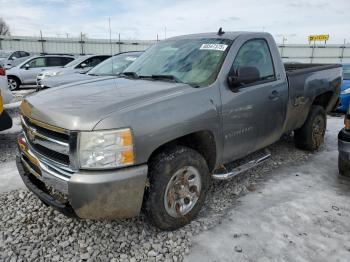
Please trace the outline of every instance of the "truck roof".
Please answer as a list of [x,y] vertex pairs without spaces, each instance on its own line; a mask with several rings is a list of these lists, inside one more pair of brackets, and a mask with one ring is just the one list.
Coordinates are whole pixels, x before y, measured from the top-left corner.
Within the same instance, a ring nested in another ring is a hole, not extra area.
[[227,32],[223,32],[225,33],[219,35],[218,32],[212,32],[195,34],[191,34],[178,36],[170,38],[168,39],[189,39],[194,38],[192,39],[199,38],[216,38],[214,39],[220,38],[233,40],[242,35],[252,35],[258,37],[267,37],[272,36],[268,33],[264,32],[257,32],[239,31],[231,31]]

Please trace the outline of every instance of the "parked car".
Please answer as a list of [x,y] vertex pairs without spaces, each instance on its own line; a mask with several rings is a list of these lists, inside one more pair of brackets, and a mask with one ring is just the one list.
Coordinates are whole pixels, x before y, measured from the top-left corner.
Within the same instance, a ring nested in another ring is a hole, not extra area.
[[340,102],[339,106],[337,107],[337,111],[343,112],[347,112],[348,108],[349,108],[350,96],[350,64],[343,64],[343,82],[341,87]]
[[39,72],[53,68],[59,68],[74,60],[75,58],[74,56],[66,55],[41,55],[32,57],[16,66],[11,68],[7,72],[8,82],[10,90],[14,90],[18,89],[22,85],[32,84],[36,84],[36,77]]
[[123,53],[117,54],[110,58],[102,62],[87,72],[85,73],[77,73],[65,75],[61,75],[53,77],[43,79],[42,81],[38,81],[39,86],[36,87],[38,91],[43,89],[60,86],[60,85],[69,84],[75,83],[81,81],[92,80],[101,77],[111,76],[115,76],[119,74],[131,64],[135,59],[143,53],[141,52],[125,52]]
[[1,65],[6,69],[8,69],[19,64],[20,63],[28,59],[31,55],[29,52],[23,51],[18,51],[4,50],[0,50],[0,65]]
[[41,72],[37,75],[37,86],[40,86],[42,80],[49,77],[60,76],[75,73],[84,73],[88,71],[103,61],[111,57],[110,55],[84,55],[74,60],[67,64],[62,68],[52,69]]
[[0,131],[2,131],[8,129],[12,127],[12,120],[8,113],[4,110],[4,102],[2,94],[2,89],[0,89]]
[[[296,146],[308,150],[317,150],[323,142],[326,128],[326,115],[337,103],[342,76],[342,65],[283,64],[272,36],[268,33],[218,32],[175,37],[159,42],[150,48],[124,71],[120,78],[104,79],[46,90],[23,100],[21,105],[23,132],[18,139],[20,152],[17,158],[18,170],[26,186],[44,202],[67,214],[84,218],[98,219],[124,218],[138,215],[142,207],[149,221],[160,229],[171,230],[187,224],[196,216],[203,205],[210,185],[211,178],[225,180],[261,163],[269,157],[268,153],[232,169],[226,164],[242,158],[275,142],[286,132],[294,131]],[[51,192],[50,187],[61,193],[59,198]]]
[[6,69],[2,66],[0,64],[0,89],[2,96],[2,100],[3,104],[6,104],[10,103],[13,98],[13,94],[12,93],[9,89],[8,87],[8,83],[6,73]]
[[338,158],[338,166],[339,174],[350,177],[350,107],[349,107],[345,115],[344,120],[344,128],[339,132],[338,137],[338,149],[339,153]]

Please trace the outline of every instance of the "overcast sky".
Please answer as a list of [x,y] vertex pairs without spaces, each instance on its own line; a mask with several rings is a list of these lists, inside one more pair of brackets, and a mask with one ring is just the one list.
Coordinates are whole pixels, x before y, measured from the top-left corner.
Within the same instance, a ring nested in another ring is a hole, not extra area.
[[109,38],[108,18],[111,17],[112,35],[116,39],[119,32],[122,39],[155,39],[158,32],[160,38],[169,37],[182,34],[215,31],[220,27],[227,31],[267,31],[273,34],[277,42],[281,42],[284,35],[287,39],[287,43],[307,43],[307,35],[312,34],[330,34],[330,43],[343,43],[345,38],[350,43],[350,0],[270,0],[266,1],[250,0],[153,0],[146,1],[142,0],[35,0],[0,0],[0,15],[9,25],[13,35],[39,35],[40,29],[45,36],[78,36],[80,32],[86,33],[90,38]]

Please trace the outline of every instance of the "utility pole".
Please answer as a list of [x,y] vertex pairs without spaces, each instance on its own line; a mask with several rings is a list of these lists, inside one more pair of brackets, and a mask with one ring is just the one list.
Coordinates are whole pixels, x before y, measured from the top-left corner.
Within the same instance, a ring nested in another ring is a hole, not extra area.
[[118,33],[118,40],[119,54],[121,51],[121,42],[120,33]]
[[283,54],[285,46],[285,41],[286,43],[287,39],[284,35],[282,39],[281,54],[281,58],[283,58]]
[[166,38],[166,33],[167,29],[165,25],[164,32],[165,40]]
[[44,46],[44,42],[42,34],[42,30],[40,30],[40,40],[38,40],[42,43],[41,44],[42,53],[45,53]]
[[344,42],[342,48],[341,46],[342,49],[340,59],[341,64],[343,62],[345,47],[346,43],[346,39],[344,39]]
[[84,43],[83,38],[83,34],[81,31],[80,35],[80,39],[81,49],[81,55],[84,55]]

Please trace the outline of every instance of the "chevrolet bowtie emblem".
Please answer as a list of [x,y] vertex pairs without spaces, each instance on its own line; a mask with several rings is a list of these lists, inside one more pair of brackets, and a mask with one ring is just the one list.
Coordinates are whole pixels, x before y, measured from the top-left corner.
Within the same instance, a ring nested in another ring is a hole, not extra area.
[[35,141],[36,131],[31,129],[29,129],[28,132],[28,139],[32,142],[34,142]]

